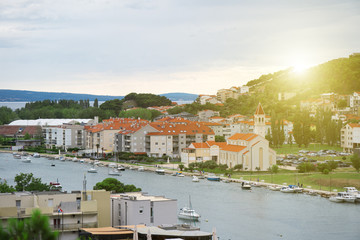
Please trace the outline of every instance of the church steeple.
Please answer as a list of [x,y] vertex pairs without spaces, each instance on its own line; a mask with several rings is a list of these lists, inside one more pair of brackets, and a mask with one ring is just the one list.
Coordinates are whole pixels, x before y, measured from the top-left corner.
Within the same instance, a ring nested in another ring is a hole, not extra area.
[[266,133],[265,113],[260,102],[259,102],[258,106],[254,115],[254,122],[255,120],[254,129],[254,133],[259,135],[263,137],[265,137]]

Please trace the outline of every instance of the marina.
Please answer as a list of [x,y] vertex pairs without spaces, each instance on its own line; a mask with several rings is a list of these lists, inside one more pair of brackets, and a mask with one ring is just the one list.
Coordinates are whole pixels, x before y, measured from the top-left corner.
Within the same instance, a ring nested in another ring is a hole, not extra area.
[[[168,174],[162,175],[147,171],[140,171],[127,169],[119,176],[109,176],[109,167],[96,167],[98,174],[86,173],[91,168],[92,164],[69,161],[49,160],[43,157],[33,158],[31,163],[24,163],[19,159],[15,159],[10,153],[0,153],[0,177],[7,180],[10,185],[14,185],[14,178],[17,173],[33,173],[35,177],[40,177],[44,183],[52,182],[57,178],[64,191],[82,190],[84,173],[86,174],[87,182],[87,189],[91,189],[97,183],[108,177],[113,177],[126,184],[132,184],[153,195],[160,195],[178,200],[178,209],[188,205],[190,194],[192,205],[197,213],[201,215],[201,220],[196,222],[179,219],[179,223],[184,222],[193,224],[205,231],[212,232],[213,227],[216,227],[218,238],[223,239],[316,239],[358,239],[360,232],[360,221],[359,217],[360,211],[360,204],[351,203],[335,203],[319,196],[311,196],[303,193],[293,194],[284,194],[279,191],[272,191],[266,188],[256,187],[244,192],[241,188],[241,184],[232,182],[228,183],[213,181],[202,179],[197,183],[192,182],[192,177],[186,176],[181,178],[172,176]],[[54,161],[56,166],[50,167]],[[260,225],[262,230],[258,231]]]

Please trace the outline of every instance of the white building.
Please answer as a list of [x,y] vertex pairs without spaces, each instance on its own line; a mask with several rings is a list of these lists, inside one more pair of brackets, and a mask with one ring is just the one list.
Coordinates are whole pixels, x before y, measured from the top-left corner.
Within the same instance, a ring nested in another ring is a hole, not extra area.
[[354,149],[355,148],[359,148],[360,146],[360,124],[350,123],[348,124],[346,124],[341,130],[341,148],[342,146],[344,152],[348,152],[352,153]]
[[111,196],[112,214],[111,218],[112,226],[127,225],[137,225],[144,224],[147,226],[158,226],[164,224],[177,224],[177,200],[171,199],[166,198],[162,196],[154,196],[146,195],[140,192],[130,192],[132,193],[116,194],[112,194]]
[[45,144],[47,148],[52,148],[52,146],[61,147],[65,149],[70,148],[74,148],[85,149],[85,133],[84,126],[80,125],[70,124],[65,124],[60,126],[43,126],[43,135],[45,139]]

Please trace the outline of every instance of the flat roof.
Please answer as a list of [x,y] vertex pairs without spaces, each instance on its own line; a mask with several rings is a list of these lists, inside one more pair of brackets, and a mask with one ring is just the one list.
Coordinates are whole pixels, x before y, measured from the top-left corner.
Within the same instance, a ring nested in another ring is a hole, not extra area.
[[[157,196],[147,195],[141,192],[128,192],[130,193],[125,193],[111,194],[111,198],[118,198],[125,199],[131,196],[136,197],[136,200],[139,201],[143,200],[144,202],[145,200],[152,201],[174,201],[174,199],[167,198],[163,196]],[[133,199],[128,199],[131,200]]]
[[115,228],[111,227],[104,227],[102,228],[80,228],[81,231],[84,231],[93,235],[122,235],[133,234],[133,230]]

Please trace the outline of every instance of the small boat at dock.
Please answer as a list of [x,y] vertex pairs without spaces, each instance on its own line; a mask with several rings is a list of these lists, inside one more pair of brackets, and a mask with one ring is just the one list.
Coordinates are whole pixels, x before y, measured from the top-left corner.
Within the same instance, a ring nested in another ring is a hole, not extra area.
[[161,175],[165,175],[165,170],[160,168],[158,168],[154,171],[158,174]]
[[192,181],[193,182],[199,182],[199,178],[197,176],[193,176]]
[[220,177],[219,177],[214,174],[210,174],[207,176],[207,180],[212,181],[220,181]]
[[244,182],[242,182],[241,187],[242,189],[247,190],[251,190],[251,186],[252,187],[250,183],[251,182],[246,181]]
[[26,157],[26,158],[22,160],[22,162],[27,163],[31,163],[31,158],[30,157]]

